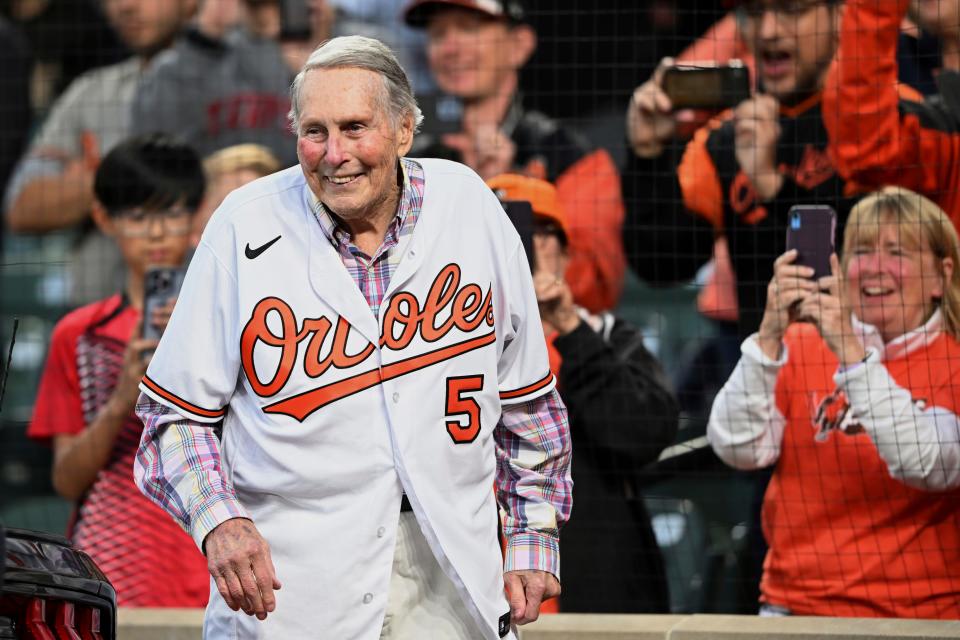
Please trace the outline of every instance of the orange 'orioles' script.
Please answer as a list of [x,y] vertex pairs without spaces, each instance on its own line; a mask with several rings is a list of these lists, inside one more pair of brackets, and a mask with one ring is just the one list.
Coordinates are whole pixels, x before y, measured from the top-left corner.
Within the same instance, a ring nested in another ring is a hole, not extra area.
[[[285,387],[294,369],[300,344],[308,341],[302,364],[304,372],[309,378],[317,378],[331,368],[350,369],[367,360],[375,349],[372,343],[356,353],[346,353],[351,325],[341,317],[335,324],[327,317],[305,318],[299,328],[295,314],[289,305],[279,298],[271,297],[262,300],[256,305],[241,335],[241,360],[244,371],[255,393],[262,397],[274,396]],[[427,344],[438,341],[455,328],[464,333],[472,332],[485,322],[492,328],[494,324],[491,288],[485,294],[479,285],[471,283],[460,286],[461,272],[459,265],[449,264],[440,271],[431,286],[422,307],[414,294],[404,291],[394,294],[383,314],[383,324],[379,342],[380,347],[396,351],[406,349],[418,334]],[[458,356],[495,342],[495,331],[488,333],[372,369],[296,395],[263,407],[264,413],[285,414],[301,421],[321,407],[380,383]],[[254,350],[258,342],[280,350],[279,364],[272,376],[264,380],[258,373],[254,359]],[[267,324],[267,317],[275,312],[279,319],[278,333],[274,333]],[[322,350],[332,329],[332,339],[326,353]]]

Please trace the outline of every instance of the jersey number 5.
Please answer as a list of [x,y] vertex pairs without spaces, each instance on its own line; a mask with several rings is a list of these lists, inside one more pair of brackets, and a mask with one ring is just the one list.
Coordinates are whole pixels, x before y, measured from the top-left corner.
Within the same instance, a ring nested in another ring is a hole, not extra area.
[[447,379],[446,400],[446,416],[453,419],[446,422],[447,431],[455,444],[466,444],[475,440],[480,430],[480,414],[481,408],[475,398],[462,394],[481,391],[483,387],[483,375],[473,375],[474,376],[451,377]]

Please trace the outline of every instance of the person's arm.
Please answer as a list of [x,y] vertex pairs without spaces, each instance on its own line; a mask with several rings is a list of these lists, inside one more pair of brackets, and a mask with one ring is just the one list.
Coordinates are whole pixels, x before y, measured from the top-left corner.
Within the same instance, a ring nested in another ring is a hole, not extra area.
[[603,322],[598,331],[587,322],[581,322],[573,332],[558,337],[553,343],[563,358],[559,376],[572,422],[578,426],[578,445],[602,449],[610,455],[627,462],[634,471],[655,460],[663,449],[673,442],[678,426],[678,409],[660,365],[643,344],[643,334],[635,327],[609,314],[604,314],[599,319]]
[[71,226],[87,218],[92,204],[94,172],[99,161],[99,142],[92,132],[84,130],[79,117],[91,88],[89,77],[81,77],[73,83],[55,104],[41,131],[11,176],[4,202],[6,222],[11,230],[19,232],[46,232]]
[[626,263],[622,238],[624,214],[620,177],[613,160],[605,150],[597,150],[582,158],[572,165],[556,179],[557,193],[567,213],[570,228],[569,249],[570,262],[566,274],[566,279],[578,303],[594,312],[615,307],[619,301],[625,273]]
[[234,490],[222,469],[220,447],[213,425],[193,422],[142,394],[135,410],[145,426],[133,470],[134,481],[145,496],[169,513],[192,537],[208,559],[208,567],[221,595],[229,607],[263,619],[277,607],[273,591],[282,587],[276,575],[268,545],[256,529],[249,514],[238,501]]
[[778,459],[786,421],[776,404],[775,392],[779,371],[788,358],[786,348],[782,346],[779,360],[774,360],[765,355],[758,342],[758,336],[754,334],[745,340],[741,347],[741,357],[734,370],[714,400],[707,428],[707,437],[715,453],[726,463],[735,468],[745,470],[757,469],[769,466]]
[[[870,189],[894,183],[933,195],[954,185],[960,141],[957,131],[958,115],[923,101],[919,95],[899,88],[896,54],[900,25],[910,0],[849,0],[843,15],[839,50],[826,81],[822,110],[824,122],[830,137],[830,150],[838,170],[845,177]],[[902,99],[908,92],[913,94],[909,99]]]
[[504,406],[494,436],[497,460],[496,495],[502,512],[503,532],[507,545],[504,567],[505,579],[510,595],[512,618],[519,625],[536,619],[541,600],[559,594],[559,530],[569,517],[572,504],[571,445],[566,408],[555,389],[546,394],[524,402]]
[[952,410],[932,404],[927,406],[915,400],[909,390],[902,387],[892,378],[876,352],[870,351],[865,363],[838,371],[834,377],[835,382],[846,393],[853,415],[869,435],[892,477],[913,488],[930,491],[942,491],[960,487],[960,420]]
[[96,416],[82,431],[76,434],[58,434],[53,436],[53,455],[52,482],[57,493],[70,500],[78,500],[89,487],[106,464],[114,447],[115,438],[124,424],[131,416],[139,394],[138,385],[146,369],[143,351],[156,347],[156,340],[146,340],[134,335],[128,343],[124,353],[123,369],[109,400],[105,403]]

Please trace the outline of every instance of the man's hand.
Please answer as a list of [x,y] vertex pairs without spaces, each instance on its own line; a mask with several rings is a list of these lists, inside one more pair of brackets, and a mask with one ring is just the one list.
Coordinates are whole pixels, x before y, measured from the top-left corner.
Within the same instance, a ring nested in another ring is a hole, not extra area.
[[268,545],[250,520],[243,518],[233,518],[220,524],[207,535],[204,541],[204,551],[207,557],[208,569],[215,581],[219,592],[229,607],[235,611],[239,609],[262,620],[275,610],[276,600],[273,591],[280,589],[282,585],[277,578]]
[[483,179],[487,180],[503,173],[513,170],[516,151],[516,144],[494,124],[481,124],[470,132],[444,135],[442,140],[445,145],[461,153],[463,163],[475,170]]
[[776,148],[781,132],[779,121],[779,103],[774,97],[767,95],[758,95],[739,104],[734,110],[735,148],[736,158],[741,169],[754,186],[761,201],[769,201],[779,193],[783,183],[783,177],[777,170]]
[[650,79],[635,90],[628,106],[626,122],[627,135],[632,149],[637,156],[648,159],[658,157],[662,152],[665,144],[676,135],[676,121],[672,112],[672,103],[661,87],[661,83],[664,70],[674,64],[673,59],[664,58]]
[[560,583],[555,576],[548,572],[536,570],[507,571],[504,575],[504,581],[508,594],[510,605],[512,623],[522,625],[537,620],[539,616],[541,603],[546,599],[560,595],[561,591]]

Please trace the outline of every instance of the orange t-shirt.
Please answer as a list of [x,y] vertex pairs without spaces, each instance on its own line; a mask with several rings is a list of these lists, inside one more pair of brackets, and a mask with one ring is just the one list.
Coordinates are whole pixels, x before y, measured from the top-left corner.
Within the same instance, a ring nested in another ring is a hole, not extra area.
[[[789,608],[794,614],[858,617],[960,618],[960,494],[960,490],[929,492],[913,489],[890,476],[869,435],[861,431],[852,435],[837,429],[828,431],[825,438],[815,439],[817,409],[837,389],[832,378],[839,363],[812,325],[793,325],[785,339],[791,357],[778,376],[775,403],[787,422],[778,463],[763,502],[763,527],[770,549],[765,562],[761,588],[763,601]],[[960,385],[951,363],[960,363],[960,344],[943,333],[930,344],[884,363],[895,383],[911,391],[914,399],[955,412],[960,401]],[[830,415],[841,415],[846,399],[840,393],[830,409]]]

